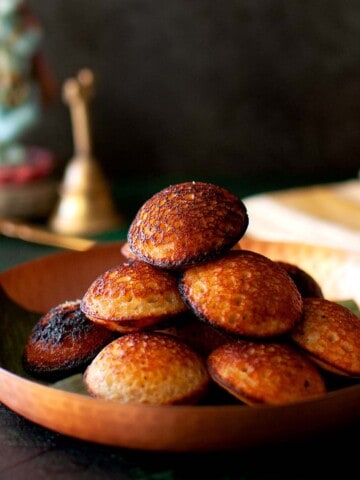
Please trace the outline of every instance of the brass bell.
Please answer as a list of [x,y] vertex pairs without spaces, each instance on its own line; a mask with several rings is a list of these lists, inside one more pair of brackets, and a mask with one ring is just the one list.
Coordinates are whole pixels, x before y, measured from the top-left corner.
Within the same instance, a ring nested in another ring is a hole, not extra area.
[[93,154],[90,128],[89,103],[94,94],[94,73],[88,69],[81,69],[76,78],[69,79],[64,83],[63,92],[64,101],[69,105],[71,115],[75,150],[75,155],[70,161],[65,170],[64,176],[59,188],[59,200],[49,220],[49,225],[51,229],[59,233],[73,235],[90,235],[112,230],[122,225],[123,221],[116,209],[111,197],[110,190],[100,166]]

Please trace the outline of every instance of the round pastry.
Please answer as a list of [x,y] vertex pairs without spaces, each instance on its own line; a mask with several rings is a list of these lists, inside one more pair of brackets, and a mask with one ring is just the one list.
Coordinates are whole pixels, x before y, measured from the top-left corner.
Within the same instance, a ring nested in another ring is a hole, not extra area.
[[305,271],[296,265],[286,262],[280,261],[275,262],[283,267],[287,272],[295,283],[297,287],[303,298],[308,297],[314,297],[323,298],[324,296],[321,288],[317,281],[309,274]]
[[[128,242],[124,242],[121,247],[120,250],[121,254],[127,259],[137,259],[137,257],[131,250],[129,246]],[[242,249],[241,248],[240,242],[238,242],[231,248],[234,250]]]
[[326,370],[340,375],[356,377],[360,377],[360,319],[346,307],[326,299],[310,298],[304,300],[304,309],[302,319],[291,333],[292,340],[300,347],[319,365]]
[[128,243],[131,250],[138,258],[157,266],[168,268],[180,268],[198,263],[219,254],[235,245],[244,234],[248,225],[248,217],[246,208],[242,201],[226,189],[212,184],[201,182],[186,182],[167,187],[153,196],[141,207],[130,226],[128,233]]
[[324,394],[326,390],[324,381],[319,371],[312,362],[294,348],[286,344],[278,343],[259,343],[251,341],[237,340],[220,346],[210,354],[207,361],[208,371],[212,379],[221,387],[237,398],[249,405],[264,404],[285,404],[294,402],[314,396]]
[[283,334],[292,329],[301,316],[302,308],[302,298],[296,286],[284,269],[268,258],[260,254],[245,250],[233,250],[218,258],[199,265],[188,268],[183,274],[179,283],[179,289],[188,304],[199,317],[231,333],[255,337],[269,337]]
[[96,278],[86,291],[81,302],[81,308],[85,315],[93,321],[113,330],[123,333],[132,332],[153,326],[161,321],[186,311],[187,307],[178,290],[177,282],[172,274],[139,260],[130,260],[122,264],[113,267]]
[[84,374],[84,383],[89,393],[93,396],[106,399],[116,400],[123,403],[149,404],[156,405],[193,404],[199,401],[206,393],[209,382],[209,378],[204,360],[188,346],[173,336],[157,332],[138,332],[120,337],[111,343],[102,350],[87,368]]
[[65,302],[54,307],[41,317],[32,330],[27,340],[23,355],[23,364],[25,371],[35,377],[50,381],[55,381],[75,373],[82,372],[101,349],[115,338],[114,333],[103,327],[94,324],[80,311],[80,300]]

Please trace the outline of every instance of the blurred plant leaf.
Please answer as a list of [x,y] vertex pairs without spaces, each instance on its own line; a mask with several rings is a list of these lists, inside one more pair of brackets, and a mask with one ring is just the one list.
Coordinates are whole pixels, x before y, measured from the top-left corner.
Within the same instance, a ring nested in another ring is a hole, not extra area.
[[355,301],[351,299],[349,299],[345,300],[337,301],[337,303],[347,308],[359,317],[360,317],[360,309],[359,307]]

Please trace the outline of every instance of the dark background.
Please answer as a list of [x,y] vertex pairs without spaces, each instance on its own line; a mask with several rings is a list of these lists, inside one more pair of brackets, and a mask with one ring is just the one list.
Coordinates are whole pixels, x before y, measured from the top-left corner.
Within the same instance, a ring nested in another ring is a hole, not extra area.
[[[44,51],[59,84],[83,67],[93,68],[97,78],[97,93],[92,105],[92,125],[96,156],[111,179],[178,174],[198,177],[205,173],[226,175],[236,178],[303,176],[343,178],[356,176],[359,168],[360,126],[360,7],[358,0],[299,1],[295,0],[192,0],[50,0],[28,0],[29,4],[40,19],[45,30]],[[31,134],[32,141],[52,149],[62,165],[73,155],[73,143],[68,107],[62,102],[60,92],[58,98],[46,111],[42,122]]]

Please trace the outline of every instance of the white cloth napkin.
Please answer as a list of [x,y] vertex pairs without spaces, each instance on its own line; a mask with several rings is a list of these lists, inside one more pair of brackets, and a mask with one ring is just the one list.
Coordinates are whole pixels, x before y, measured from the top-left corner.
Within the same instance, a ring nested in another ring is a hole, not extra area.
[[360,180],[355,179],[344,182],[300,188],[260,194],[243,198],[249,214],[249,226],[247,232],[248,236],[264,240],[276,241],[300,242],[315,245],[322,245],[334,247],[360,252]]

